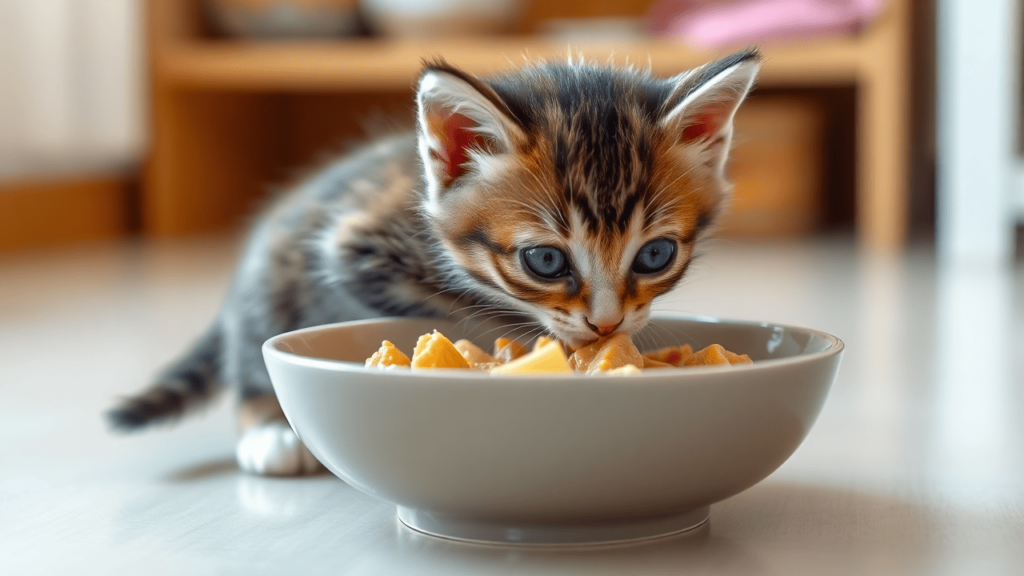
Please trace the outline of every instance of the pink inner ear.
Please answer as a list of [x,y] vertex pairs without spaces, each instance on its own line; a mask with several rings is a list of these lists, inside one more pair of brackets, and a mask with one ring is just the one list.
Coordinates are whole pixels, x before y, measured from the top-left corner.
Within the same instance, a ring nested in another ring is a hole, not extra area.
[[693,116],[687,126],[683,129],[682,138],[684,142],[688,142],[711,139],[721,131],[729,109],[723,105],[708,105],[703,108]]
[[429,128],[434,136],[439,140],[440,149],[435,152],[434,156],[441,161],[444,169],[443,184],[446,186],[466,172],[464,165],[469,160],[469,150],[473,148],[480,149],[484,147],[484,139],[472,130],[476,125],[469,117],[452,111],[448,107],[429,112],[428,117]]

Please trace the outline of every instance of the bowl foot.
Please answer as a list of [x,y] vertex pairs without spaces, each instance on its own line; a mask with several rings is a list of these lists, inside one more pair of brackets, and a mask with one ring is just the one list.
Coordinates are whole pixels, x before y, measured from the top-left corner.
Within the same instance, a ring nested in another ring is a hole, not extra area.
[[708,519],[710,507],[705,506],[680,514],[662,517],[601,523],[560,524],[556,522],[546,523],[485,522],[452,517],[405,507],[398,507],[398,517],[403,524],[416,531],[442,538],[479,543],[527,545],[595,545],[636,541],[663,537],[691,530],[701,525]]

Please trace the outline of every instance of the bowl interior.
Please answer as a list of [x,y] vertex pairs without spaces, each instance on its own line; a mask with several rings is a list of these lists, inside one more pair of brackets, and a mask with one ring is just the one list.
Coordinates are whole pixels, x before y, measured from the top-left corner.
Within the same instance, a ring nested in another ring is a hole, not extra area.
[[[470,340],[485,350],[491,350],[495,339],[500,336],[515,337],[521,334],[510,331],[499,324],[480,322],[471,323],[429,318],[396,318],[368,320],[306,329],[279,336],[270,341],[269,345],[278,351],[309,358],[362,365],[366,359],[377,350],[383,340],[390,340],[405,353],[410,355],[418,337],[437,329],[452,341],[464,338]],[[730,351],[749,355],[755,362],[790,358],[824,352],[839,346],[838,339],[825,333],[813,330],[768,323],[732,321],[706,317],[653,317],[648,327],[632,338],[641,351],[653,350],[664,346],[689,344],[696,350],[714,343],[720,344]],[[528,343],[534,341],[531,336],[519,340]]]

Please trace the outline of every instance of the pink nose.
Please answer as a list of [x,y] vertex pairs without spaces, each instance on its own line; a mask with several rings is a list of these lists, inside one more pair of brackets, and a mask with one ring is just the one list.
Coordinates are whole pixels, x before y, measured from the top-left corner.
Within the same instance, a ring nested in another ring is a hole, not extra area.
[[618,318],[620,319],[610,322],[605,322],[597,324],[594,324],[587,320],[587,324],[589,328],[600,336],[603,336],[611,333],[621,324],[623,317]]

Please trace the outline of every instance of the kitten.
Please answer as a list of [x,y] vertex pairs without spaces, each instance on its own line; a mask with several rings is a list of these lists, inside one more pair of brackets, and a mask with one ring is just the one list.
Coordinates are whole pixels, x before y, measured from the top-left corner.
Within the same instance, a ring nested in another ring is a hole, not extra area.
[[576,346],[614,332],[634,333],[646,324],[652,300],[671,289],[685,274],[697,241],[722,207],[730,188],[724,176],[734,113],[753,84],[761,61],[757,50],[750,49],[665,80],[644,72],[573,61],[562,65],[541,63],[482,80],[441,62],[426,65],[416,90],[418,132],[380,140],[322,170],[275,203],[252,232],[227,301],[212,327],[186,356],[166,369],[151,388],[107,413],[114,428],[127,431],[175,418],[209,401],[225,384],[238,388],[241,398],[238,462],[243,471],[290,476],[318,471],[320,466],[290,429],[277,402],[260,352],[264,341],[277,334],[306,326],[390,315],[446,317],[450,311],[486,309],[527,318],[556,337]]

